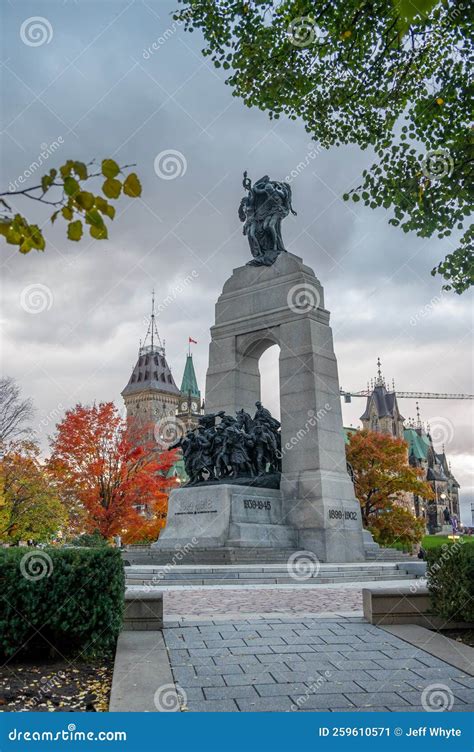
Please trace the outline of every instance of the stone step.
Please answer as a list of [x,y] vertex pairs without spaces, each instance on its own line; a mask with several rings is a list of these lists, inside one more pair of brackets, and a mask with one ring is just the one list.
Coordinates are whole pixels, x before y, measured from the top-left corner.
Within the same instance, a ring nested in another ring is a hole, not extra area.
[[242,587],[248,585],[269,585],[284,584],[293,585],[297,584],[314,585],[351,582],[363,582],[412,579],[417,574],[409,573],[399,562],[376,562],[364,564],[321,564],[309,577],[300,579],[292,577],[287,566],[275,564],[269,565],[250,564],[211,566],[178,565],[174,566],[125,566],[126,582],[128,586],[201,586],[205,585]]
[[324,584],[338,584],[352,582],[383,582],[389,579],[392,581],[403,581],[413,579],[407,575],[400,575],[391,577],[350,577],[344,580],[331,578],[323,578],[303,580],[296,580],[291,578],[265,579],[249,581],[248,580],[230,581],[227,579],[220,579],[196,581],[192,580],[188,581],[184,580],[158,580],[151,582],[146,580],[132,581],[126,581],[126,586],[171,587],[179,587],[184,586],[199,587],[203,586],[230,587],[244,587],[250,585],[254,586],[259,585],[265,586],[270,585],[312,585],[316,586]]
[[[138,570],[131,568],[126,568],[126,579],[146,579],[154,577],[181,579],[213,579],[213,578],[234,580],[243,579],[250,580],[254,579],[288,577],[293,575],[289,569],[276,570],[272,569],[268,570],[251,571],[239,570],[229,572],[209,569],[209,572],[197,571],[181,571],[177,568],[161,569],[152,569],[148,571]],[[380,568],[342,571],[334,570],[323,570],[308,573],[315,578],[331,577],[344,579],[349,576],[366,576],[370,577],[385,576],[400,573],[395,566],[389,570]]]
[[[294,549],[240,548],[207,549],[166,552],[143,546],[144,547],[130,547],[123,549],[122,554],[124,562],[131,565],[164,565],[168,564],[175,565],[208,565],[257,564],[285,564],[295,551]],[[382,548],[370,552],[367,556],[367,562],[393,562],[413,560],[410,555],[394,549]]]
[[[189,572],[217,572],[221,571],[230,572],[237,572],[241,571],[250,572],[264,572],[275,571],[280,572],[287,569],[288,562],[267,563],[261,562],[259,563],[219,564],[208,565],[204,564],[194,565],[192,564],[170,563],[163,565],[160,564],[134,565],[126,567],[127,571],[142,572],[169,571],[171,567],[176,571]],[[375,562],[332,563],[319,562],[318,567],[319,571],[359,571],[392,570],[397,568],[398,562],[394,562],[374,561]],[[294,561],[299,561],[298,556]]]

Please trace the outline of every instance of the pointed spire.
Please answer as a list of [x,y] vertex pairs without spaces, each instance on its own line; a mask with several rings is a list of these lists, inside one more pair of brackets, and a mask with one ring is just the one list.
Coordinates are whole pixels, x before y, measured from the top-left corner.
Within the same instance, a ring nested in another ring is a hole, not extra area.
[[[144,354],[147,352],[154,352],[156,351],[163,355],[165,354],[165,343],[161,341],[156,324],[155,307],[155,294],[153,288],[152,295],[151,316],[143,343],[143,345],[140,340],[140,354]],[[150,341],[149,345],[146,344]]]
[[385,386],[385,380],[382,374],[380,357],[378,357],[377,360],[377,377],[375,381],[375,386]]
[[200,391],[198,386],[194,367],[192,354],[188,354],[186,357],[186,362],[180,390],[182,394],[190,398],[193,397],[200,400]]
[[155,318],[155,313],[154,309],[155,299],[154,289],[153,287],[152,294],[152,303],[151,324],[151,347],[153,351],[154,342],[154,338]]
[[417,423],[417,427],[420,428],[422,427],[421,420],[419,403],[417,400],[416,405]]

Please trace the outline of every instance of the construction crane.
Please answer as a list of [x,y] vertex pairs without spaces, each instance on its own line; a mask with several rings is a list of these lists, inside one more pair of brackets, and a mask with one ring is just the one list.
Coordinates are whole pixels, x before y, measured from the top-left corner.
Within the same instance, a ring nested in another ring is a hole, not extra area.
[[[419,399],[443,399],[470,400],[474,399],[474,395],[470,394],[425,392],[413,391],[403,391],[395,390],[395,383],[392,378],[392,392],[396,392],[398,398]],[[377,378],[371,380],[371,384],[367,383],[367,388],[359,391],[346,391],[340,387],[340,395],[346,403],[350,403],[352,397],[369,397],[375,386],[382,386],[389,392],[386,380],[382,375],[380,357],[377,358]]]
[[[474,395],[470,394],[422,392],[408,392],[396,390],[397,398],[420,399],[445,399],[466,400],[470,400],[474,399]],[[352,397],[368,397],[371,393],[372,390],[366,389],[358,391],[347,391],[341,388],[340,391],[340,396],[344,397],[344,401],[349,404],[352,400]]]

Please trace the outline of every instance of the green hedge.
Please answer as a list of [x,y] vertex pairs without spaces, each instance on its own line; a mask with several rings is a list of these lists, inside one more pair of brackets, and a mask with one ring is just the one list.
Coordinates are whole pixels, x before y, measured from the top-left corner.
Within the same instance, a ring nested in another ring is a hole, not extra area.
[[108,546],[108,542],[106,538],[105,538],[97,532],[90,534],[86,533],[79,536],[69,541],[67,545],[78,547],[85,547],[92,548],[99,547]]
[[112,653],[122,623],[124,600],[124,572],[120,552],[111,548],[81,549],[59,549],[12,548],[0,550],[0,651],[8,657],[20,649],[34,651],[47,646],[63,655],[72,654],[87,657],[101,657]]
[[433,612],[448,621],[467,622],[474,622],[474,546],[465,543],[457,542],[428,550],[427,555],[428,572],[427,576]]

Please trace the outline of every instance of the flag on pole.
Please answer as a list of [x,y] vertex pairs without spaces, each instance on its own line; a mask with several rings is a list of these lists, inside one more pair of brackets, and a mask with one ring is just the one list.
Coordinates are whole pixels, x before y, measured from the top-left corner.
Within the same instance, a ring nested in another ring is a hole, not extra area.
[[188,337],[188,341],[189,345],[191,343],[198,344],[196,343],[198,342],[190,337]]

